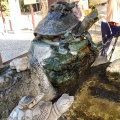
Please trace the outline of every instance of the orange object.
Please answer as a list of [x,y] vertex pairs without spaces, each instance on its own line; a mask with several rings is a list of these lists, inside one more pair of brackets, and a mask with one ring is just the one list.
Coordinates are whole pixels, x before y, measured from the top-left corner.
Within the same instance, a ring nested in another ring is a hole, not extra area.
[[85,11],[85,15],[88,15],[91,11],[92,13],[92,9],[86,9]]

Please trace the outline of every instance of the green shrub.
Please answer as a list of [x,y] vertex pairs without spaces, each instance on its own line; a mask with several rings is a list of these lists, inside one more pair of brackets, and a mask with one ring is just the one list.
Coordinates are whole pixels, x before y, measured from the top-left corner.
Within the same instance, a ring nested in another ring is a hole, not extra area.
[[2,13],[3,11],[7,17],[9,14],[9,8],[8,1],[6,0],[1,0],[2,9]]
[[30,6],[28,5],[24,5],[24,0],[19,0],[20,4],[21,13],[22,12],[30,12]]

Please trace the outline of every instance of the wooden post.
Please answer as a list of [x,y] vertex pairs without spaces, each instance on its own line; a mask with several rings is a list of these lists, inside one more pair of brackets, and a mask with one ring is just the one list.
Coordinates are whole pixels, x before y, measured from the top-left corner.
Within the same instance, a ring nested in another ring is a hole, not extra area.
[[35,28],[35,22],[34,17],[34,13],[33,9],[32,4],[30,4],[30,8],[32,20],[33,27],[33,31]]
[[11,20],[9,20],[10,31],[13,31]]
[[2,61],[1,52],[0,55],[0,65],[3,65]]

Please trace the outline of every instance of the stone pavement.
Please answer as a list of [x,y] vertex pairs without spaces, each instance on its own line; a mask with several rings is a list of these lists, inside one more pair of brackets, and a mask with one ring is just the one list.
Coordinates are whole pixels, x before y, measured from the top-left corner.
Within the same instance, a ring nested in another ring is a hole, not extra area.
[[[3,64],[4,63],[7,62],[7,61],[12,59],[27,52],[28,52],[30,45],[32,39],[33,41],[33,37],[34,39],[32,28],[33,30],[32,21],[31,14],[25,14],[27,15],[23,15],[19,16],[20,20],[19,18],[17,22],[18,23],[17,25],[17,29],[13,29],[14,33],[12,32],[10,32],[10,26],[9,21],[13,19],[9,16],[7,16],[5,17],[6,23],[4,26],[2,20],[1,16],[0,18],[0,51],[2,59]],[[34,17],[35,19],[35,24],[36,26],[41,19],[42,19],[42,17],[40,13],[35,13]],[[5,26],[7,33],[3,33],[4,29]],[[13,28],[13,25],[12,26]]]
[[34,37],[33,32],[34,31],[18,31],[20,32],[12,33],[0,33],[0,51],[2,59],[3,64],[4,63],[16,57],[28,52],[30,46],[31,40],[33,40]]

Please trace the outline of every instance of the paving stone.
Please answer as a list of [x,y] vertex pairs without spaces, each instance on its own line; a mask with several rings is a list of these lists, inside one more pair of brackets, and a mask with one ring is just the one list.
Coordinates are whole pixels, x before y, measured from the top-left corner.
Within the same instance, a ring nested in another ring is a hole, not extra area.
[[18,32],[20,33],[10,34],[8,33],[4,35],[0,35],[0,51],[3,63],[8,61],[27,52],[28,52],[29,48],[30,48],[31,40],[33,40],[34,37],[32,32]]

